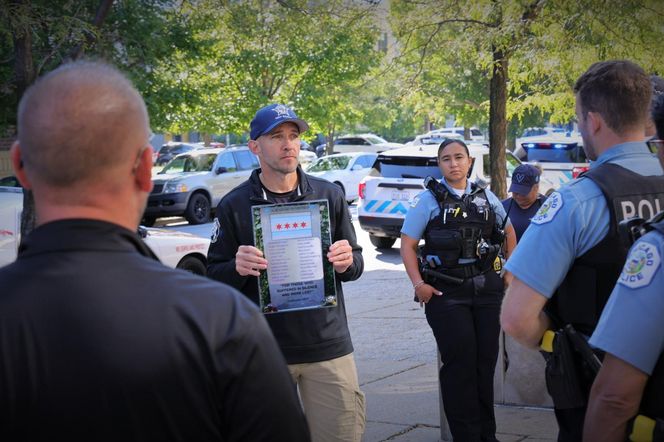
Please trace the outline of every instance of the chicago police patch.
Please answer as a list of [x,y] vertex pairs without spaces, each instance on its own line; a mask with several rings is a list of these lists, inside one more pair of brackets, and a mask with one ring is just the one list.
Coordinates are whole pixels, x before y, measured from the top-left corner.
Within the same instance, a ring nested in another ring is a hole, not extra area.
[[410,207],[412,208],[416,207],[418,203],[420,198],[419,196],[420,195],[416,196],[410,201]]
[[219,221],[220,220],[216,217],[215,216],[211,238],[211,243],[215,243],[218,239],[221,233],[221,229]]
[[553,192],[546,200],[532,219],[531,222],[534,224],[544,224],[552,221],[557,213],[563,205],[563,200],[561,194],[558,192]]
[[640,241],[631,249],[620,276],[618,282],[623,285],[630,288],[639,288],[649,285],[653,278],[660,264],[661,259],[657,247],[649,242],[644,241]]

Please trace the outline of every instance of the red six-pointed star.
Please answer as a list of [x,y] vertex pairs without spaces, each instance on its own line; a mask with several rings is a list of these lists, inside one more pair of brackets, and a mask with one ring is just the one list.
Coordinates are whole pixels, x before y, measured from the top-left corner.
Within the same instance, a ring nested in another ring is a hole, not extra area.
[[288,223],[287,222],[284,226],[285,229],[289,229],[290,228],[290,224]]
[[277,224],[276,226],[277,230],[279,230],[283,227],[282,226],[281,224]]

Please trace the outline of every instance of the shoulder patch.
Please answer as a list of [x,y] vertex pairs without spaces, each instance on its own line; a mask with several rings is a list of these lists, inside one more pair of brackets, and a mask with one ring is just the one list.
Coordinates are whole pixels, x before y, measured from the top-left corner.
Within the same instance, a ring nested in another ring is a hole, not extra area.
[[410,203],[410,207],[412,208],[416,207],[420,199],[420,198],[419,194],[412,199]]
[[216,216],[214,220],[213,228],[211,236],[211,243],[215,243],[218,239],[221,234],[221,229],[220,225],[219,220]]
[[618,283],[630,288],[637,288],[644,287],[650,284],[660,264],[661,258],[658,250],[656,246],[646,241],[639,241],[631,250],[627,258],[621,274],[619,278]]
[[532,219],[532,224],[544,224],[549,222],[553,220],[557,213],[563,205],[563,200],[562,195],[558,192],[553,192],[546,200]]

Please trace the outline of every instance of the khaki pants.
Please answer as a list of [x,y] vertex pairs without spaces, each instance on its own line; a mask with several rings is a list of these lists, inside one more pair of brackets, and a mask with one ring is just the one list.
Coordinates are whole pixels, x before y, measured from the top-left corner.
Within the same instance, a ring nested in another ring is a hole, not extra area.
[[299,393],[310,429],[313,442],[343,441],[348,442],[359,442],[364,432],[365,424],[365,400],[364,395],[360,390],[353,353],[335,359],[313,363],[293,364],[288,366],[291,375],[298,388]]

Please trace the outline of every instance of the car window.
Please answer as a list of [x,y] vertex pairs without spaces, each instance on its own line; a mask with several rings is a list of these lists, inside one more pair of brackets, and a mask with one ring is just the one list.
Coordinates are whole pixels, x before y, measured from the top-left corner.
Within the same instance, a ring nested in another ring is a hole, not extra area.
[[478,129],[471,129],[471,134],[474,136],[482,136],[481,130],[480,132]]
[[341,170],[346,168],[351,158],[347,156],[336,156],[334,157],[328,157],[319,159],[309,167],[308,172],[321,172],[335,170]]
[[232,152],[225,152],[227,153],[220,154],[216,165],[216,169],[221,167],[226,169],[226,172],[236,172],[237,168]]
[[382,144],[387,143],[387,141],[379,137],[375,136],[367,136],[366,139],[370,144]]
[[442,177],[441,172],[437,164],[436,158],[418,157],[410,157],[388,156],[379,155],[376,160],[374,166],[375,174],[373,170],[372,175],[379,175],[388,178],[423,178],[430,176],[439,179]]
[[185,164],[189,164],[188,161],[191,157],[187,155],[184,156],[176,157],[166,164],[163,169],[159,172],[160,174],[173,173],[181,173],[185,171]]
[[514,171],[521,163],[521,161],[512,154],[510,153],[506,153],[507,167],[507,177],[511,177]]
[[353,138],[340,138],[342,139],[338,139],[335,143],[337,145],[347,145],[358,144],[354,141],[357,139]]
[[375,160],[376,156],[370,155],[363,155],[359,157],[358,157],[355,164],[359,164],[363,166],[365,168],[370,168],[372,167]]
[[16,177],[14,176],[7,176],[9,177],[1,178],[0,181],[0,186],[7,187],[21,187]]
[[251,152],[247,150],[241,150],[235,152],[235,156],[237,161],[238,169],[241,170],[252,170],[259,167],[258,160],[256,156]]

